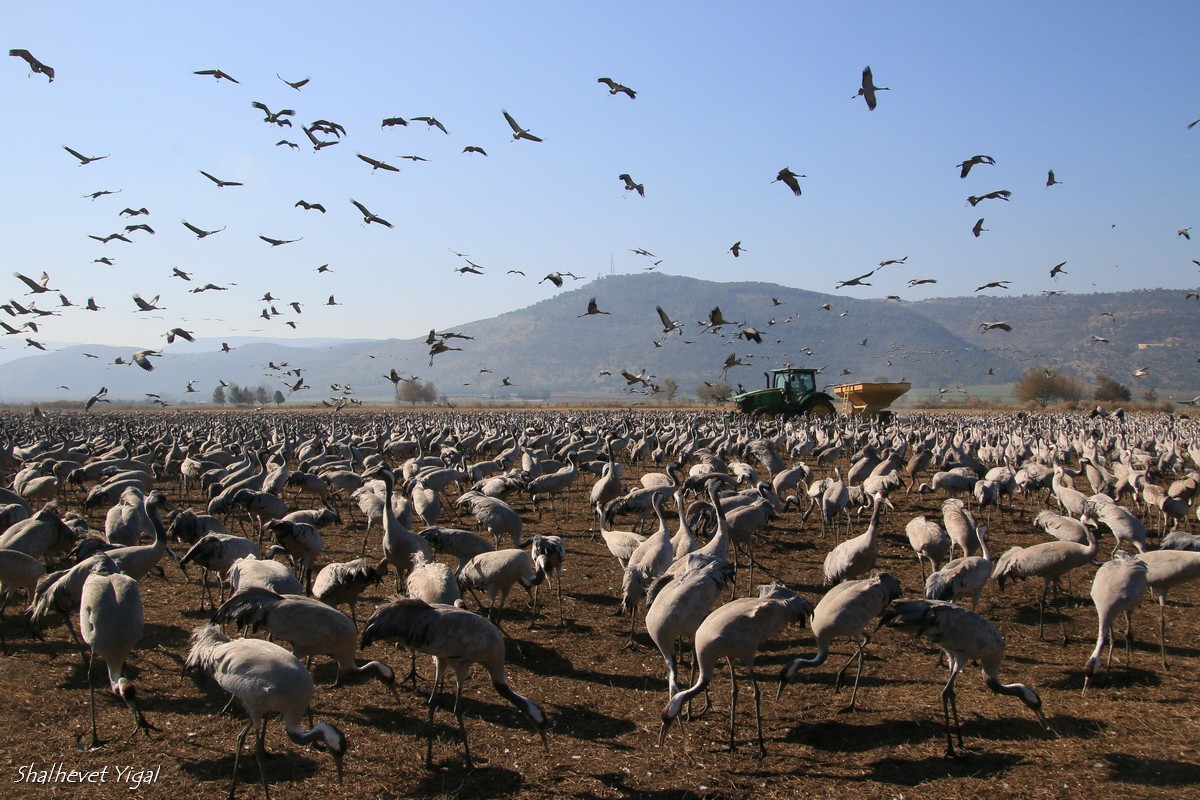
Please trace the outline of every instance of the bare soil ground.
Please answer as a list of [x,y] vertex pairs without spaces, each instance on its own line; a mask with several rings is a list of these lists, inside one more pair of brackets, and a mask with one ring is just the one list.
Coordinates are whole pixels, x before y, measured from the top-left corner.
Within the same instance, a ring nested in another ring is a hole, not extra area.
[[[712,684],[713,709],[656,743],[666,696],[665,667],[638,620],[637,649],[624,649],[629,618],[615,616],[622,573],[601,540],[591,538],[586,475],[557,510],[540,518],[518,497],[528,533],[560,533],[569,550],[563,582],[565,627],[559,628],[553,599],[533,631],[524,595],[513,595],[504,614],[510,683],[542,705],[552,717],[549,756],[526,720],[496,694],[478,667],[464,693],[466,722],[478,766],[465,770],[448,694],[439,699],[434,772],[424,767],[426,705],[433,668],[422,657],[417,691],[401,686],[399,704],[377,681],[365,679],[332,689],[333,662],[318,659],[313,718],[337,724],[350,740],[344,783],[339,786],[328,755],[288,743],[277,720],[269,723],[267,771],[273,797],[542,797],[616,798],[861,796],[866,797],[971,797],[1200,796],[1200,712],[1195,701],[1200,684],[1200,594],[1194,586],[1175,590],[1167,611],[1169,671],[1159,663],[1155,601],[1149,597],[1134,619],[1137,638],[1131,669],[1119,644],[1110,670],[1082,697],[1083,665],[1095,641],[1096,615],[1088,595],[1093,567],[1077,572],[1061,611],[1070,640],[1064,645],[1056,617],[1048,613],[1045,641],[1036,633],[1039,582],[987,589],[980,610],[1000,628],[1008,644],[1003,680],[1027,682],[1039,691],[1055,733],[1047,735],[1017,699],[990,694],[972,666],[956,682],[967,751],[948,761],[939,695],[947,673],[933,650],[904,634],[884,628],[872,639],[855,713],[842,713],[849,693],[833,694],[833,674],[853,650],[842,642],[824,666],[803,673],[777,703],[775,676],[790,658],[815,652],[808,630],[794,626],[761,650],[758,665],[767,756],[756,759],[752,697],[746,683],[739,699],[736,751],[727,752],[731,684],[723,668]],[[126,671],[138,684],[144,712],[162,733],[131,736],[132,720],[123,705],[106,690],[96,693],[103,749],[80,754],[75,737],[89,732],[87,675],[62,626],[50,627],[43,642],[29,639],[10,608],[2,623],[10,654],[0,659],[0,783],[5,797],[126,797],[131,786],[117,779],[118,766],[158,771],[137,793],[147,798],[218,797],[228,794],[235,739],[245,720],[239,708],[220,714],[226,696],[207,676],[181,674],[190,631],[208,618],[198,608],[198,586],[173,569],[142,582],[147,621],[144,639]],[[757,539],[755,579],[783,581],[815,604],[821,595],[821,564],[834,539],[791,510]],[[919,513],[940,517],[941,496],[894,496],[896,511],[885,517],[879,567],[899,577],[909,597],[921,593],[919,567],[904,535],[904,523]],[[1039,506],[991,514],[992,552],[1044,540],[1030,523]],[[55,768],[108,771],[104,783],[86,786],[17,784],[22,767]],[[326,561],[357,557],[363,533],[360,522],[325,530]],[[239,767],[239,797],[260,796],[256,763],[248,756]],[[362,656],[385,659],[403,675],[408,654],[378,644]],[[360,625],[395,586],[391,576],[360,605]],[[199,494],[181,498],[170,485],[161,487],[179,507],[204,505]],[[738,576],[739,596],[747,592],[745,570]],[[632,486],[643,470],[634,467],[625,477]],[[866,516],[852,523],[854,535],[865,529]]]

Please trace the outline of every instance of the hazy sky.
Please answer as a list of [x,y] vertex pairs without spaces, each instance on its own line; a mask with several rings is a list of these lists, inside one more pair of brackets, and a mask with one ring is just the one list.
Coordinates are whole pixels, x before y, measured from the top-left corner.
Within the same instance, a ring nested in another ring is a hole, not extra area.
[[[80,307],[92,295],[103,311],[69,308],[41,320],[37,341],[163,346],[163,332],[178,325],[202,337],[244,336],[409,338],[528,305],[560,290],[538,279],[555,270],[591,276],[649,269],[706,279],[767,281],[824,292],[890,258],[901,258],[846,296],[918,298],[968,294],[985,281],[1010,279],[1012,294],[1192,287],[1200,282],[1200,127],[1185,127],[1200,116],[1200,5],[1193,3],[754,3],[210,3],[2,4],[0,18],[6,48],[24,48],[57,71],[52,84],[16,57],[0,62],[6,124],[0,129],[1,237],[9,271],[41,276]],[[340,143],[315,153],[301,126],[321,118],[345,126]],[[0,297],[58,309],[58,294],[30,295],[22,282],[4,274]],[[876,111],[855,95],[866,64],[881,87]],[[293,109],[292,128],[267,124],[251,102]],[[420,122],[382,128],[384,117],[436,116],[449,134]],[[773,179],[784,166],[804,175],[799,198]],[[514,141],[502,108],[544,142]],[[162,312],[135,312],[132,293],[161,297]],[[34,353],[17,334],[0,338],[6,356]],[[957,164],[977,153],[995,157],[960,180]],[[95,240],[139,222],[154,227],[105,244]],[[633,88],[637,99],[609,94],[601,75]],[[365,224],[352,198],[395,225]],[[967,198],[1002,189],[1012,196],[968,205]],[[620,172],[645,186],[645,198],[625,191]],[[402,169],[373,172],[359,152]],[[224,231],[200,240],[180,222]],[[104,159],[81,166],[62,146]],[[468,263],[456,251],[484,268],[482,276],[454,272]],[[219,67],[240,83],[193,74]],[[296,208],[298,199],[324,204],[326,214]],[[266,291],[281,315],[262,319]],[[311,80],[298,92],[275,76]],[[216,187],[200,170],[243,186]],[[257,237],[303,240],[273,248]],[[1050,267],[1065,260],[1065,274],[1051,281]],[[118,212],[144,207],[151,213],[131,218]],[[909,288],[909,280],[928,277],[938,283]],[[211,281],[227,290],[188,291]],[[1195,223],[1195,240],[1176,234]],[[1062,185],[1045,186],[1049,168]],[[0,317],[15,327],[30,317]]]

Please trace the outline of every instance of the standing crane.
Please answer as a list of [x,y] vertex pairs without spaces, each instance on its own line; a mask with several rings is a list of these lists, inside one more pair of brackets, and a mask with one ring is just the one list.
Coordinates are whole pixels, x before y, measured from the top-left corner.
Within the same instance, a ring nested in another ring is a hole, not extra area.
[[1103,564],[1095,574],[1090,594],[1097,611],[1099,625],[1096,646],[1085,664],[1084,695],[1099,666],[1104,644],[1110,644],[1106,668],[1111,668],[1112,646],[1111,631],[1113,619],[1119,614],[1123,614],[1126,622],[1125,644],[1126,648],[1126,670],[1131,666],[1133,636],[1132,629],[1132,614],[1143,598],[1148,586],[1148,566],[1137,558],[1117,550],[1112,560]]
[[[498,625],[499,615],[513,586],[518,583],[532,595],[532,587],[541,582],[544,576],[536,570],[531,555],[523,550],[513,548],[481,553],[471,559],[457,571],[459,585],[474,594],[474,590],[481,589],[486,592],[488,599],[487,618]],[[499,605],[495,602],[499,595]]]
[[528,542],[531,546],[530,553],[534,563],[535,570],[541,578],[534,586],[533,613],[529,629],[533,629],[537,619],[537,608],[540,597],[540,586],[548,579],[553,580],[557,594],[560,628],[564,628],[561,582],[562,566],[565,559],[566,549],[562,537],[554,535],[538,535],[529,538]]
[[[41,562],[31,556],[17,551],[0,549],[0,620],[1,624],[4,609],[14,592],[24,590],[28,598],[32,601],[38,581],[47,573]],[[0,635],[0,651],[7,655],[7,649],[2,635]]]
[[[734,579],[734,569],[728,562],[711,555],[692,553],[682,559],[684,566],[677,574],[660,576],[651,587],[648,593],[650,600],[645,619],[647,632],[666,662],[668,673],[668,700],[680,691],[675,651],[677,640],[693,640],[697,629],[708,615],[721,592]],[[693,656],[693,678],[696,661]]]
[[462,690],[474,662],[486,668],[496,692],[520,711],[535,726],[547,755],[549,748],[546,732],[547,718],[542,708],[528,698],[510,689],[505,671],[505,650],[503,636],[497,627],[479,615],[453,606],[431,605],[414,598],[398,598],[379,606],[368,623],[362,638],[363,648],[377,641],[391,641],[433,656],[435,663],[435,677],[429,701],[426,766],[433,769],[432,754],[436,700],[448,667],[454,672],[456,681],[454,713],[458,721],[465,761],[468,767],[473,767],[462,710]]
[[971,661],[981,662],[985,686],[994,693],[1018,697],[1037,717],[1043,729],[1049,731],[1050,727],[1042,712],[1042,701],[1036,691],[1022,683],[1002,684],[998,678],[1005,654],[1005,641],[996,628],[986,618],[951,603],[921,599],[897,601],[883,613],[881,623],[924,637],[945,652],[950,671],[948,680],[941,693],[947,738],[946,758],[955,758],[950,718],[953,714],[953,732],[957,734],[959,749],[964,748],[957,710],[954,683],[959,673]]
[[312,587],[313,597],[335,608],[345,603],[350,604],[351,618],[357,630],[356,607],[359,595],[371,585],[379,585],[387,571],[388,562],[385,560],[375,563],[364,557],[346,562],[333,562],[325,566],[318,572]]
[[670,540],[668,527],[662,508],[662,496],[654,493],[651,500],[653,509],[659,521],[658,529],[637,546],[631,555],[624,571],[622,583],[622,610],[629,614],[631,620],[629,641],[625,647],[633,647],[636,624],[637,607],[650,584],[656,577],[665,573],[673,561],[673,550]]
[[1165,606],[1168,592],[1171,588],[1200,578],[1200,552],[1181,550],[1160,550],[1143,553],[1137,557],[1148,565],[1147,583],[1157,596],[1160,606],[1159,637],[1163,668],[1167,668],[1165,640]]
[[826,662],[832,642],[843,637],[858,640],[856,651],[838,672],[835,679],[835,693],[839,690],[841,677],[850,664],[857,658],[858,665],[854,687],[848,710],[854,710],[865,650],[870,638],[864,631],[870,621],[881,614],[901,593],[900,582],[888,573],[879,573],[870,578],[843,582],[828,591],[813,610],[810,625],[816,640],[817,652],[812,658],[795,658],[780,672],[777,699],[801,668],[818,666]]
[[982,556],[967,556],[952,560],[941,569],[931,574],[925,583],[925,598],[934,600],[953,601],[961,597],[970,597],[972,602],[972,610],[976,611],[980,595],[991,577],[993,566],[987,544],[987,526],[980,526],[976,534],[982,551]]
[[136,726],[149,737],[149,730],[158,730],[145,719],[137,703],[135,685],[122,675],[125,661],[142,636],[144,619],[142,602],[137,580],[118,572],[116,564],[103,553],[95,561],[84,583],[80,604],[80,628],[83,640],[89,646],[91,655],[88,666],[88,682],[91,712],[92,739],[90,750],[103,745],[97,735],[92,667],[97,653],[106,664],[111,691],[125,702],[135,717]]
[[230,793],[232,798],[237,782],[237,768],[247,735],[252,729],[259,728],[256,740],[255,755],[265,796],[270,799],[263,758],[265,754],[265,715],[273,713],[281,714],[288,738],[298,745],[317,743],[329,751],[336,765],[339,784],[342,779],[343,759],[348,743],[340,729],[329,723],[320,723],[306,732],[300,725],[312,699],[314,685],[310,674],[296,657],[277,645],[262,640],[247,638],[232,640],[214,623],[196,627],[191,636],[191,648],[185,662],[185,672],[198,669],[210,675],[220,687],[240,700],[249,717],[237,740]]
[[759,647],[788,625],[811,617],[813,609],[809,602],[785,586],[778,584],[760,585],[759,596],[734,600],[718,608],[706,617],[695,633],[695,646],[699,675],[696,683],[672,696],[663,712],[658,744],[663,743],[670,726],[690,699],[705,690],[711,681],[715,667],[721,659],[728,660],[732,686],[729,733],[730,752],[736,748],[735,730],[738,690],[734,662],[746,666],[753,691],[758,741],[758,757],[765,757],[760,705],[760,691],[754,672],[754,665]]
[[874,498],[874,508],[866,531],[858,536],[848,539],[835,547],[826,557],[824,563],[824,584],[828,586],[865,574],[874,567],[878,557],[878,520],[884,503],[891,507],[891,503],[880,493],[875,493]]
[[[993,565],[992,576],[1002,591],[1007,580],[1019,580],[1030,577],[1042,577],[1043,587],[1039,600],[1039,638],[1043,637],[1043,628],[1045,599],[1053,583],[1056,588],[1054,598],[1056,608],[1058,595],[1056,579],[1083,565],[1091,563],[1098,553],[1098,542],[1090,528],[1085,525],[1084,530],[1088,543],[1083,545],[1068,541],[1055,541],[1039,543],[1026,548],[1018,546],[1008,549]],[[1065,624],[1060,616],[1063,640],[1067,642]]]
[[942,525],[924,516],[918,516],[908,522],[905,529],[911,547],[917,555],[923,584],[926,579],[925,560],[930,561],[930,571],[935,572],[946,562],[952,552],[952,542]]

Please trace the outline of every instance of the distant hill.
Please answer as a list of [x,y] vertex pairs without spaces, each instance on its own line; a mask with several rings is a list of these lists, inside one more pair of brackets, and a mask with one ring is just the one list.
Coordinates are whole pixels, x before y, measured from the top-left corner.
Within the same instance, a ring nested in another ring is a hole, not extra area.
[[[940,298],[914,302],[854,299],[764,283],[722,283],[653,273],[607,277],[573,287],[528,307],[454,328],[466,337],[446,340],[462,350],[444,352],[430,361],[424,339],[320,342],[301,347],[292,342],[234,343],[231,352],[221,352],[219,340],[164,347],[153,372],[112,363],[146,347],[74,346],[12,361],[1,368],[0,401],[83,400],[104,385],[113,399],[140,400],[154,392],[173,405],[189,401],[209,402],[219,382],[282,390],[290,402],[312,402],[338,395],[347,383],[360,400],[386,400],[393,396],[389,370],[431,382],[447,397],[621,397],[627,392],[621,369],[676,381],[681,396],[691,396],[702,382],[722,380],[722,366],[731,353],[746,365],[730,368],[724,379],[751,388],[762,386],[764,370],[789,363],[823,368],[828,383],[902,379],[924,387],[1011,384],[1029,365],[1074,371],[1088,382],[1100,370],[1137,390],[1155,385],[1162,393],[1200,388],[1198,305],[1177,291],[1153,290],[1116,294]],[[708,332],[701,323],[714,306],[737,324]],[[664,335],[655,307],[661,305],[683,331]],[[1008,321],[1013,331],[979,331],[980,322]],[[733,336],[744,326],[760,331],[762,344]],[[289,392],[299,377],[286,371],[299,368],[306,388]],[[593,296],[602,314],[583,316]],[[1145,378],[1136,382],[1131,374],[1141,366],[1149,369]],[[190,380],[197,392],[184,392]]]

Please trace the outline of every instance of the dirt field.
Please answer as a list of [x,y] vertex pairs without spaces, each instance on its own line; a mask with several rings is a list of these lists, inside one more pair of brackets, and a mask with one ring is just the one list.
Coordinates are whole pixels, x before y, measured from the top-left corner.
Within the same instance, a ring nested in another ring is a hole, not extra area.
[[[1054,733],[1046,734],[1019,700],[990,693],[972,666],[956,682],[966,753],[948,761],[939,695],[947,673],[932,649],[900,632],[883,628],[873,637],[854,714],[841,712],[849,693],[833,694],[833,675],[853,650],[841,642],[824,666],[804,672],[777,703],[775,676],[790,658],[815,652],[808,629],[795,626],[760,650],[758,665],[767,756],[755,759],[753,704],[747,683],[739,698],[736,752],[727,752],[731,684],[723,667],[712,684],[713,709],[656,744],[666,692],[665,668],[638,618],[637,649],[623,649],[630,621],[616,615],[622,572],[599,538],[592,540],[586,498],[592,479],[584,475],[557,511],[538,516],[523,498],[510,498],[526,519],[526,532],[564,536],[569,551],[563,580],[565,628],[559,629],[554,599],[532,632],[525,596],[514,593],[504,614],[510,683],[544,707],[551,717],[549,756],[529,723],[497,695],[477,667],[464,695],[466,723],[477,768],[464,770],[449,694],[439,699],[435,772],[424,768],[426,705],[432,668],[422,657],[417,691],[400,686],[400,702],[371,678],[328,689],[337,671],[331,661],[317,659],[314,720],[334,722],[350,739],[342,786],[327,754],[288,743],[277,720],[269,723],[267,771],[274,798],[547,797],[611,798],[748,797],[970,797],[1200,796],[1200,708],[1200,594],[1194,586],[1174,590],[1167,611],[1169,671],[1159,663],[1155,602],[1149,595],[1134,620],[1137,638],[1131,670],[1118,643],[1112,666],[1082,698],[1083,666],[1094,644],[1097,618],[1088,595],[1093,567],[1074,574],[1062,610],[1070,640],[1064,645],[1056,617],[1048,613],[1045,642],[1037,637],[1038,582],[987,588],[980,609],[1008,639],[1002,680],[1027,682],[1040,693]],[[48,628],[44,642],[31,640],[9,608],[2,624],[10,655],[0,658],[0,755],[5,797],[129,797],[130,782],[118,779],[117,768],[151,771],[137,795],[151,798],[216,797],[227,795],[242,710],[220,713],[226,697],[209,677],[181,674],[190,630],[207,619],[198,609],[198,587],[173,568],[142,583],[147,629],[126,673],[137,682],[144,713],[162,733],[132,736],[130,713],[108,691],[97,692],[98,719],[105,748],[78,753],[75,736],[89,732],[87,675],[62,626]],[[793,509],[757,538],[755,581],[783,581],[815,604],[821,596],[821,564],[834,539]],[[919,513],[940,518],[941,495],[900,495],[884,522],[879,567],[898,577],[908,597],[921,595],[918,563],[903,533],[906,522]],[[993,558],[1011,546],[1044,540],[1030,522],[1039,507],[990,514]],[[103,783],[89,787],[19,783],[27,768],[52,771],[58,763],[68,770],[107,770]],[[363,528],[357,523],[325,531],[325,561],[357,558]],[[260,797],[258,770],[248,750],[239,770],[241,797]],[[361,656],[386,660],[403,675],[408,654],[377,644]],[[360,625],[395,586],[391,575],[360,604]],[[160,485],[178,507],[203,507],[199,493],[181,498],[172,483]],[[632,467],[624,478],[633,486],[645,467]],[[738,595],[747,592],[745,571],[738,575]],[[103,511],[90,515],[93,527],[103,527]],[[866,528],[866,515],[852,524],[855,535]],[[372,531],[370,552],[379,553],[379,537]],[[1113,541],[1106,535],[1100,546],[1106,556]]]

